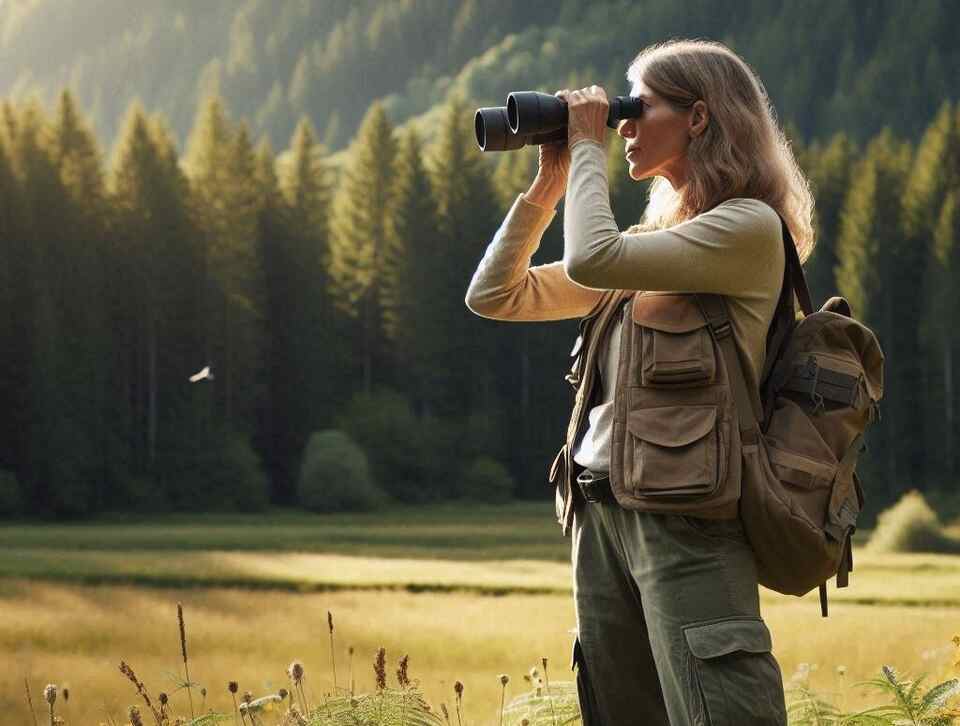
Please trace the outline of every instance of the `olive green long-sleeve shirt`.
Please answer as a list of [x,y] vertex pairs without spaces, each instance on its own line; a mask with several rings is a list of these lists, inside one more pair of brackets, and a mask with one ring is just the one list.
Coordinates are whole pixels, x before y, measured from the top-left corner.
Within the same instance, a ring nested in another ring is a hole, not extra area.
[[[731,198],[685,222],[663,229],[630,234],[619,231],[610,207],[605,148],[600,143],[586,138],[573,145],[565,206],[563,260],[530,267],[530,261],[556,212],[518,196],[485,252],[470,283],[464,300],[469,310],[485,318],[510,321],[539,321],[578,318],[589,312],[605,289],[715,293],[726,295],[734,338],[747,357],[744,370],[748,386],[755,386],[764,362],[767,330],[779,296],[785,262],[780,219],[775,210],[759,199]],[[613,325],[599,353],[603,400],[588,412],[588,426],[574,449],[573,460],[595,471],[608,471],[613,397],[619,346],[619,326]]]

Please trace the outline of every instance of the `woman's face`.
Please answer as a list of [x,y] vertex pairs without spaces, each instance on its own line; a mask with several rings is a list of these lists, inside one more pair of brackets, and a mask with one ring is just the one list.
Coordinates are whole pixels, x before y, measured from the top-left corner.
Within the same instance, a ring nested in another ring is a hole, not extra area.
[[700,99],[690,108],[678,112],[664,99],[651,90],[641,81],[636,81],[631,92],[631,96],[640,96],[645,104],[640,118],[625,119],[620,122],[617,129],[619,135],[625,139],[625,155],[629,165],[629,176],[636,181],[659,175],[667,178],[675,190],[683,185],[686,174],[686,151],[692,135],[699,134],[706,125],[706,105]]

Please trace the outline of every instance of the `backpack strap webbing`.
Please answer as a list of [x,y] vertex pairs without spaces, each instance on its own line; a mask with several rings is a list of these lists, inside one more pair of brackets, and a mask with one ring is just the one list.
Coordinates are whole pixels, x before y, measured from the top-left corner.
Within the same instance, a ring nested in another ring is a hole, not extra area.
[[705,319],[709,324],[711,334],[722,352],[732,385],[737,409],[742,442],[747,443],[755,443],[757,435],[757,426],[762,414],[762,407],[758,390],[749,390],[746,383],[741,362],[736,348],[726,303],[722,295],[714,294],[694,294],[695,298]]

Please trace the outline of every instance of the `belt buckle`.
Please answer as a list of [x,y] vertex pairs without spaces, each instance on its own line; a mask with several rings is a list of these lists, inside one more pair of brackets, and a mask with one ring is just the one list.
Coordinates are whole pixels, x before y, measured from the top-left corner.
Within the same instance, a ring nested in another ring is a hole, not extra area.
[[578,474],[577,478],[577,482],[586,500],[590,502],[599,502],[603,500],[602,489],[602,483],[609,478],[607,474],[600,477],[595,477],[592,471],[585,469]]

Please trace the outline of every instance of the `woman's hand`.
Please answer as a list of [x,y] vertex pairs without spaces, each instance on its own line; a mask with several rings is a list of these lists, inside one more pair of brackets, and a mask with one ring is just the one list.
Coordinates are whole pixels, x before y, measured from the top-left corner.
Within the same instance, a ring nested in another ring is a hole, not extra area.
[[[530,188],[524,195],[527,200],[540,206],[555,208],[556,204],[565,194],[571,159],[568,143],[564,141],[538,145],[538,170],[536,178]],[[554,95],[559,97],[564,91],[558,91]]]
[[589,87],[573,91],[562,91],[554,94],[566,101],[568,108],[568,137],[567,141],[568,149],[578,141],[585,139],[592,139],[602,144],[605,144],[606,123],[609,112],[609,102],[603,89],[595,84]]

